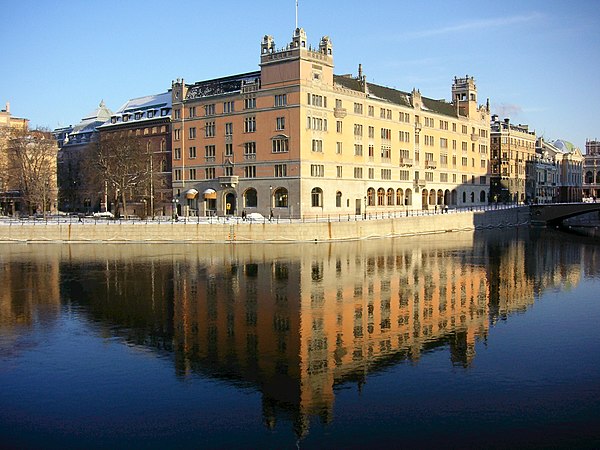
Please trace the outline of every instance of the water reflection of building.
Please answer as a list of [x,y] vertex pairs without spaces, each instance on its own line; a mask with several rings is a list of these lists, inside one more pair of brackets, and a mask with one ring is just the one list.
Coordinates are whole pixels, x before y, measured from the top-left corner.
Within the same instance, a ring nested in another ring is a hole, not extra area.
[[435,247],[408,246],[396,248],[383,241],[378,244],[367,243],[306,247],[298,259],[263,260],[234,258],[224,265],[213,266],[202,260],[177,265],[174,277],[180,281],[175,288],[175,342],[179,350],[178,369],[182,374],[194,370],[235,378],[258,385],[263,393],[265,422],[273,427],[278,416],[293,418],[298,435],[305,432],[309,416],[319,416],[327,423],[333,416],[334,386],[349,380],[364,383],[366,375],[394,361],[418,359],[422,351],[437,344],[449,344],[453,363],[468,366],[473,356],[475,339],[488,333],[488,284],[485,268],[475,264],[465,264],[442,244]]

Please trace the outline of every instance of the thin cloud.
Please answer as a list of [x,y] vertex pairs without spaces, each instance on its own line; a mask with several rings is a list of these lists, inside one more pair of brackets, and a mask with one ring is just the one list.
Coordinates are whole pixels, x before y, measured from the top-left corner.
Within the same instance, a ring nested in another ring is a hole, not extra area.
[[523,108],[517,104],[499,104],[497,105],[493,105],[492,110],[493,112],[502,118],[506,117],[510,118],[512,116],[519,116],[519,114],[523,112]]
[[489,19],[474,20],[456,25],[445,27],[418,31],[406,34],[405,37],[414,38],[419,38],[437,36],[442,35],[483,29],[498,28],[539,20],[543,15],[537,12],[534,12],[526,15],[522,15]]

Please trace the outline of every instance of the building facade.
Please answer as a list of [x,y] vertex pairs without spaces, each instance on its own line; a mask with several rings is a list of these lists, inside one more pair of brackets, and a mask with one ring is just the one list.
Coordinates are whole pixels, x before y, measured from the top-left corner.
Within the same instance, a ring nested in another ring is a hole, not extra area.
[[58,166],[59,210],[70,212],[90,212],[97,209],[102,194],[90,180],[90,176],[86,171],[86,163],[89,159],[90,153],[98,138],[97,127],[109,120],[113,112],[101,101],[98,107],[84,118],[77,125],[59,128],[52,131],[58,145]]
[[560,168],[553,152],[548,151],[542,144],[543,138],[536,139],[536,154],[535,158],[527,162],[528,183],[527,188],[527,196],[532,202],[537,204],[558,202],[560,191],[559,185],[560,181]]
[[586,153],[584,156],[584,163],[583,170],[584,174],[583,181],[583,196],[587,198],[591,198],[595,200],[600,197],[600,141],[596,140],[586,140]]
[[20,188],[16,179],[11,174],[9,167],[9,141],[14,131],[20,132],[28,130],[29,120],[24,118],[18,118],[11,115],[10,108],[10,103],[7,101],[5,109],[0,110],[0,215],[12,215],[19,210],[22,203]]
[[[138,192],[132,193],[131,201],[128,205],[128,213],[144,217],[157,215],[162,216],[171,214],[172,201],[171,134],[171,92],[166,92],[156,95],[146,96],[129,100],[104,123],[98,127],[101,139],[109,137],[128,136],[134,136],[138,139],[146,150],[148,155],[149,175],[147,183],[143,183]],[[101,210],[111,210],[109,200],[101,200]]]
[[508,118],[502,121],[494,114],[491,124],[491,158],[490,162],[491,170],[490,188],[491,200],[495,202],[525,202],[529,200],[527,190],[527,180],[532,178],[532,174],[528,175],[528,168],[532,167],[531,163],[536,157],[535,145],[536,141],[535,131],[530,131],[527,125],[513,125]]
[[288,46],[278,50],[271,35],[262,40],[260,71],[189,84],[180,79],[172,83],[173,107],[173,193],[180,215],[238,215],[243,211],[288,218],[381,213],[446,206],[469,206],[487,203],[489,195],[489,105],[478,106],[475,81],[472,77],[454,78],[451,102],[426,98],[417,90],[403,92],[367,82],[360,66],[358,76],[334,75],[333,46],[326,35],[316,48],[309,47],[304,29],[297,28]]
[[571,143],[564,140],[555,140],[547,143],[543,138],[539,138],[537,142],[537,152],[541,154],[547,154],[549,158],[553,159],[557,167],[559,176],[557,184],[558,188],[558,195],[554,201],[565,203],[582,201],[583,193],[583,155],[580,150]]

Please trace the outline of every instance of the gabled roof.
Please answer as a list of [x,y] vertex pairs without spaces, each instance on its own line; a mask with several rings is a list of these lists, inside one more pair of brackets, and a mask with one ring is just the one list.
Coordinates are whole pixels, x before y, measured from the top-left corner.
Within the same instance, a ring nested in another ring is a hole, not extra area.
[[[413,108],[413,103],[412,94],[410,93],[379,85],[371,83],[367,83],[367,94],[368,98],[389,102],[396,105]],[[421,97],[422,104],[420,109],[424,111],[430,111],[439,114],[453,117],[457,117],[455,106],[442,100],[436,100],[424,97]],[[334,75],[334,83],[351,90],[363,92],[361,80],[348,76],[342,76]]]
[[127,123],[137,123],[145,121],[154,120],[161,118],[171,118],[172,101],[171,92],[168,91],[163,93],[135,98],[129,100],[123,105],[110,117],[101,125],[97,128],[103,129]]

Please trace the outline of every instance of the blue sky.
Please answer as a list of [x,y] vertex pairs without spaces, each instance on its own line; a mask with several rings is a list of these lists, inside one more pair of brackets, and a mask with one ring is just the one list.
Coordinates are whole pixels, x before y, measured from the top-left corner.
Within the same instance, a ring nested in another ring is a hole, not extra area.
[[[332,37],[336,74],[355,73],[360,62],[369,81],[407,91],[416,86],[427,97],[449,99],[453,76],[475,76],[481,104],[489,97],[493,113],[528,125],[549,140],[561,138],[573,142],[583,150],[586,138],[600,138],[600,84],[600,1],[507,1],[498,2],[381,0],[376,2],[299,0],[299,21],[314,46],[324,34]],[[260,40],[265,33],[273,35],[278,48],[290,42],[295,22],[295,0],[214,1],[106,0],[59,1],[0,0],[0,64],[0,106],[10,100],[13,115],[30,118],[33,125],[52,128],[77,123],[103,100],[114,111],[128,99],[166,91],[179,76],[190,82],[259,69]]]

